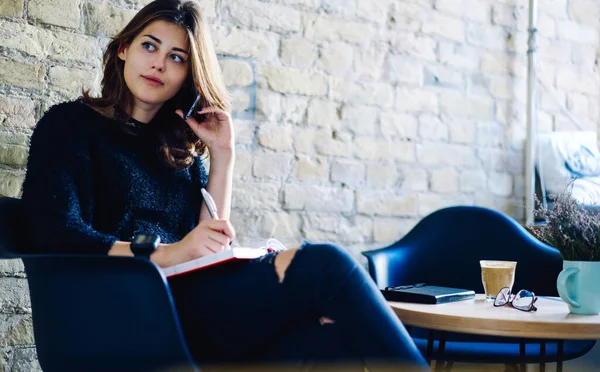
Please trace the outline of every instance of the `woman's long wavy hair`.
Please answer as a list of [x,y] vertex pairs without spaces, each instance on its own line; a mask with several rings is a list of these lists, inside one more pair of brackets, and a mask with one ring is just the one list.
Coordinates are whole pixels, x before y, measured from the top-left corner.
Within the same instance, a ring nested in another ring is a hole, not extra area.
[[132,111],[133,97],[124,80],[124,61],[117,57],[121,46],[130,45],[135,37],[151,22],[161,20],[173,23],[182,27],[187,33],[189,48],[189,68],[188,77],[179,92],[172,98],[164,103],[158,113],[155,128],[162,153],[167,164],[175,169],[184,169],[193,163],[195,156],[206,154],[206,147],[184,121],[174,113],[177,108],[187,111],[185,107],[189,107],[195,98],[195,91],[201,95],[201,107],[212,107],[229,112],[231,107],[230,96],[223,81],[221,70],[208,28],[203,19],[198,3],[193,0],[156,0],[141,9],[125,27],[121,32],[116,35],[108,45],[103,57],[104,72],[101,84],[101,97],[90,97],[89,90],[83,92],[83,101],[101,113],[122,123],[125,129],[130,118],[127,113]]

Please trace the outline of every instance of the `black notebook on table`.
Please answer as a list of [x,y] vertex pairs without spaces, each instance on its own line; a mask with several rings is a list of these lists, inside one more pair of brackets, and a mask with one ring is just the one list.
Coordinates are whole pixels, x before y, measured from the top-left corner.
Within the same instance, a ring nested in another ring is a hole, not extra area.
[[410,302],[428,304],[437,304],[458,301],[471,299],[475,297],[475,292],[472,290],[426,285],[422,283],[414,285],[408,285],[393,287],[387,287],[381,291],[385,298],[389,301]]

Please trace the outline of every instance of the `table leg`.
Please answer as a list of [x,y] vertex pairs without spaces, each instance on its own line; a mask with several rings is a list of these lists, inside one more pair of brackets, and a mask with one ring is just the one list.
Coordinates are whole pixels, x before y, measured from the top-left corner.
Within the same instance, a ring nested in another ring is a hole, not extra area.
[[436,371],[442,371],[442,367],[445,363],[443,356],[443,354],[445,350],[446,336],[446,332],[444,331],[440,331],[440,335],[437,353],[436,362]]
[[524,340],[520,342],[520,356],[521,362],[519,368],[520,371],[522,372],[526,372],[526,365],[524,361],[525,361],[526,353],[526,341]]
[[[543,360],[545,358],[546,354],[546,342],[540,342],[540,358]],[[545,362],[541,362],[539,371],[541,372],[545,372]]]
[[563,363],[564,351],[564,342],[563,340],[559,340],[557,344],[557,372],[562,372]]
[[431,365],[432,356],[433,352],[434,334],[434,330],[429,330],[429,333],[427,346],[425,358],[428,364]]

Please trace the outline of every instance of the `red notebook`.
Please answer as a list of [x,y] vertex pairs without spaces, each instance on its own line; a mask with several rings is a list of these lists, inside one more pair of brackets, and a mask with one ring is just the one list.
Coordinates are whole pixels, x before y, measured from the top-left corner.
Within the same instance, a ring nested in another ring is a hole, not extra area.
[[166,277],[171,277],[182,274],[234,260],[247,260],[261,257],[269,252],[285,250],[286,249],[284,245],[275,239],[269,239],[267,242],[266,247],[256,248],[236,247],[203,257],[166,268],[161,268]]

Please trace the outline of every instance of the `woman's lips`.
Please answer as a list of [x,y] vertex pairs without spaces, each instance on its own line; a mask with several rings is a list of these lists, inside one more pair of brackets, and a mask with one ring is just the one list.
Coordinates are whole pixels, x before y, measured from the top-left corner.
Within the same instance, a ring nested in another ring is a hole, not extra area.
[[155,78],[144,76],[142,76],[142,79],[147,83],[152,86],[159,86],[163,85],[163,83],[154,79]]

